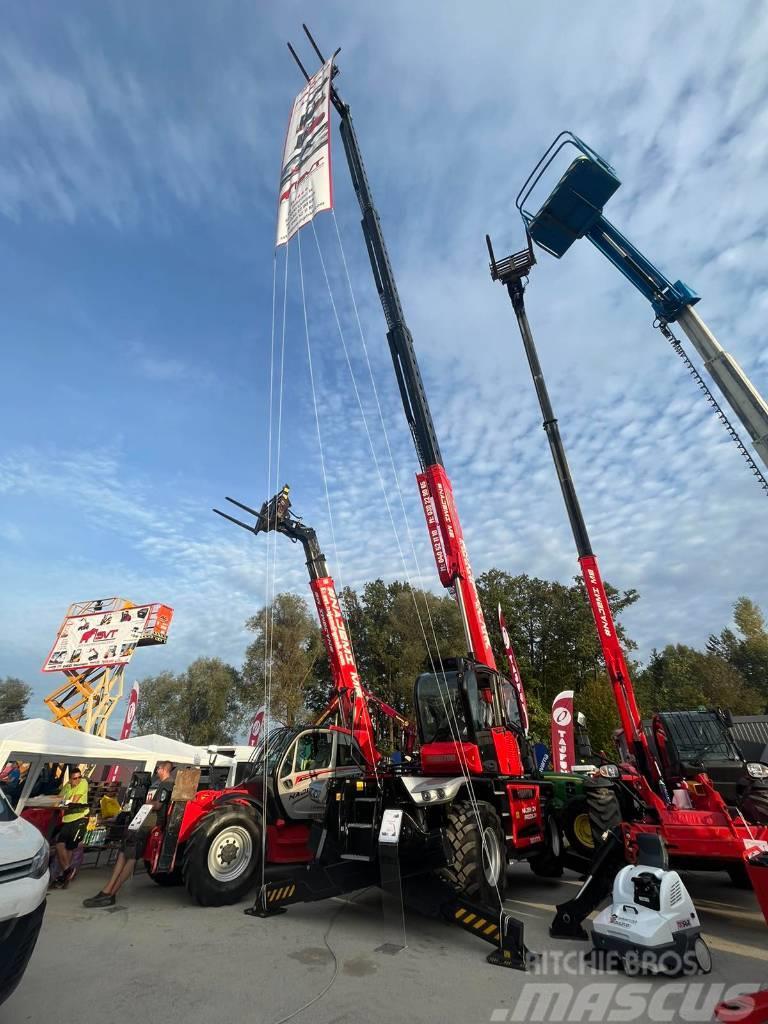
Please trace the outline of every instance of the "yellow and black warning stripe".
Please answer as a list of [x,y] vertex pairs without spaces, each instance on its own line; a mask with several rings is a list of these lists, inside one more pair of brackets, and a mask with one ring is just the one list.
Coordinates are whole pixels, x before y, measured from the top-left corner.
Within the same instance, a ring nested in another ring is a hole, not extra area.
[[454,918],[456,923],[470,931],[476,932],[489,942],[499,942],[500,936],[498,924],[467,909],[469,908],[458,906],[454,913]]
[[270,889],[267,893],[267,900],[269,903],[280,902],[289,898],[294,895],[296,888],[295,884],[290,884]]

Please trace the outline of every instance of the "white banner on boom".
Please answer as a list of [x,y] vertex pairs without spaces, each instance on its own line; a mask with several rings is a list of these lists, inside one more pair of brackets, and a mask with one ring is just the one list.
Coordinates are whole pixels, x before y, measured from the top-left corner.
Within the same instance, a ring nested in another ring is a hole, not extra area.
[[331,158],[330,149],[330,98],[332,61],[328,61],[310,80],[294,101],[285,142],[280,181],[277,223],[276,245],[283,245],[303,226],[311,221],[316,213],[332,208]]

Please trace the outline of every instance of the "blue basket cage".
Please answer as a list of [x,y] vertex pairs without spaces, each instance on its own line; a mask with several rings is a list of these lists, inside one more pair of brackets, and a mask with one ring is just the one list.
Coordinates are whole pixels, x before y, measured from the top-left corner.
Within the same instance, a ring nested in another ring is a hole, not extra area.
[[[570,131],[563,131],[556,138],[538,162],[526,180],[516,199],[516,205],[524,220],[533,239],[546,251],[558,258],[562,257],[574,241],[582,237],[599,221],[605,204],[616,191],[621,183],[614,169],[583,141]],[[574,147],[578,153],[538,211],[532,214],[525,205],[534,189],[559,153],[568,146]]]

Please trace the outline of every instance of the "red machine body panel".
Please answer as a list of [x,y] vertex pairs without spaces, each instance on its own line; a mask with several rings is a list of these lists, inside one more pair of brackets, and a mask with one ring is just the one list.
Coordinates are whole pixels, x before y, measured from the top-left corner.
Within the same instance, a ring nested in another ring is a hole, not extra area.
[[524,849],[540,843],[544,840],[543,810],[538,786],[527,782],[513,783],[507,783],[506,787],[509,803],[511,833],[508,837],[516,849]]
[[425,774],[435,774],[444,775],[468,771],[473,774],[481,774],[483,770],[479,749],[475,744],[466,742],[458,743],[453,741],[426,743],[421,748],[421,765]]

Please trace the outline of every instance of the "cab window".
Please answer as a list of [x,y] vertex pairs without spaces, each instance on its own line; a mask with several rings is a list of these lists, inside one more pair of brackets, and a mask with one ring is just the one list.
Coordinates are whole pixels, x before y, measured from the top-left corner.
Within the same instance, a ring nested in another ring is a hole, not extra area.
[[289,749],[280,767],[279,777],[281,780],[287,778],[292,773],[294,760],[294,756],[296,752],[296,744],[294,743]]
[[361,752],[357,748],[350,736],[343,733],[337,733],[337,767],[344,767],[361,765],[363,760]]
[[502,696],[507,720],[509,724],[522,731],[522,725],[520,713],[517,693],[513,686],[505,680],[502,684]]
[[328,732],[306,733],[299,738],[296,749],[295,766],[295,772],[315,771],[328,768],[332,765],[333,742],[333,735]]

